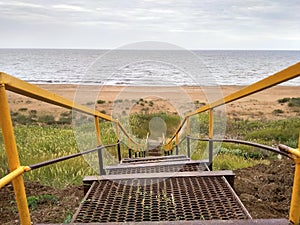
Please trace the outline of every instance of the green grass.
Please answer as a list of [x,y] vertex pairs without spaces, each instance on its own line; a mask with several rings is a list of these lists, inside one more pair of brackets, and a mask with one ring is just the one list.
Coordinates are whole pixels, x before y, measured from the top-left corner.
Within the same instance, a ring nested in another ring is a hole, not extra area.
[[[142,139],[145,139],[150,132],[149,125],[149,123],[152,119],[157,117],[161,119],[165,122],[166,128],[166,136],[169,136],[173,134],[180,123],[180,117],[177,115],[173,115],[161,112],[159,113],[151,113],[153,114],[145,113],[141,114],[135,113],[136,114],[131,114],[129,118],[129,124],[130,128],[135,136]],[[156,135],[153,136],[161,136],[162,134],[160,133]],[[160,126],[163,124],[155,124],[154,125]],[[162,129],[156,129],[160,131]],[[139,100],[142,101],[142,99]],[[155,128],[154,131],[155,133]]]
[[[30,165],[48,160],[78,152],[74,136],[73,131],[70,127],[62,127],[44,126],[42,127],[34,125],[24,126],[18,124],[15,128],[15,134],[21,165]],[[77,158],[62,162],[31,171],[25,174],[25,179],[34,181],[38,181],[44,184],[61,187],[70,183],[73,184],[79,184],[83,176],[94,172],[82,158]],[[1,143],[0,148],[0,162],[1,164],[0,171],[1,178],[9,172],[3,146]],[[2,135],[0,141],[2,143]]]
[[97,101],[98,104],[103,104],[107,102],[104,100],[100,100],[102,99],[98,100]]
[[290,119],[285,119],[273,121],[268,121],[262,120],[252,121],[244,120],[236,121],[230,120],[232,121],[227,121],[227,136],[234,138],[239,137],[239,139],[247,140],[257,142],[262,144],[271,145],[275,145],[281,143],[288,145],[291,147],[297,147],[297,143],[299,134],[300,126],[300,118],[288,118]]
[[[67,121],[65,125],[61,125],[58,123],[49,123],[49,121],[37,122],[33,122],[28,125],[24,125],[19,121],[14,121],[15,125],[14,128],[20,159],[22,165],[30,165],[47,160],[71,154],[76,153],[81,149],[90,149],[96,147],[95,129],[93,122],[93,118],[83,117],[78,123],[75,130],[69,125],[71,121]],[[241,120],[237,121],[231,120],[227,121],[227,126],[226,137],[252,141],[268,145],[274,145],[281,143],[288,145],[292,147],[297,147],[300,123],[300,118],[291,118],[287,119],[274,121],[255,121]],[[83,176],[97,174],[97,154],[93,153],[85,158],[81,157],[58,163],[25,173],[25,179],[39,182],[43,184],[59,187],[63,187],[69,184],[81,184]],[[223,143],[222,146],[214,145],[219,151],[214,161],[214,169],[234,169],[252,166],[261,163],[268,163],[268,159],[276,157],[275,155],[252,147],[227,143]],[[134,135],[140,138],[145,138],[149,130],[149,121],[155,117],[159,117],[164,120],[167,125],[167,135],[172,134],[177,127],[180,121],[179,116],[162,113],[150,114],[132,114],[126,127],[130,126],[133,130]],[[208,132],[208,114],[203,114],[191,118],[191,130],[200,137],[206,137]],[[115,129],[112,123],[101,121],[100,126],[102,143],[107,144],[116,143]],[[191,141],[192,159],[200,159],[207,158],[207,142]],[[2,135],[0,135],[0,178],[9,173],[6,156],[3,145]],[[116,148],[105,149],[105,165],[109,165],[116,162],[117,154]],[[122,151],[122,158],[129,156],[126,144],[122,143],[121,147]],[[186,154],[186,140],[180,146],[180,154]],[[60,118],[69,118],[71,113],[62,113]],[[36,121],[41,121],[47,117],[45,114],[44,117],[36,117]],[[22,114],[17,112],[12,114],[15,119]],[[87,161],[91,164],[96,165],[91,168]],[[29,117],[25,115],[24,123]],[[74,136],[80,137],[78,142]],[[32,112],[31,116],[36,114],[36,112]]]
[[32,210],[34,210],[38,208],[38,205],[41,205],[47,202],[53,204],[57,204],[59,200],[60,199],[56,196],[49,194],[41,194],[43,195],[35,196],[29,196],[27,197],[28,207]]
[[220,154],[215,157],[213,163],[213,170],[234,170],[254,166],[258,164],[269,164],[269,162],[270,161],[266,160],[246,159],[242,157],[236,155],[228,154]]
[[[89,117],[81,117],[77,122],[74,129],[68,122],[66,126],[58,123],[50,123],[46,121],[42,124],[21,125],[20,121],[15,121],[14,129],[21,165],[30,165],[68,155],[84,150],[92,149],[97,146],[94,123],[94,120]],[[69,184],[81,184],[83,177],[89,175],[96,175],[99,170],[98,156],[96,152],[84,156],[75,158],[54,164],[27,172],[24,176],[26,180],[33,181],[37,181],[43,184],[58,187],[63,187]],[[116,143],[117,139],[115,133],[112,123],[101,121],[100,125],[101,133],[101,140],[103,145]],[[0,132],[0,178],[9,173],[8,164],[4,148],[1,129]],[[117,147],[104,149],[104,165],[110,165],[117,162]],[[121,150],[122,158],[128,157],[127,145],[121,144]],[[64,113],[60,117],[68,117],[70,113]],[[45,115],[36,119],[40,120],[49,116]]]
[[291,107],[300,107],[300,98],[298,97],[296,98],[283,98],[278,100],[278,103],[285,104],[283,103],[288,103],[288,106]]

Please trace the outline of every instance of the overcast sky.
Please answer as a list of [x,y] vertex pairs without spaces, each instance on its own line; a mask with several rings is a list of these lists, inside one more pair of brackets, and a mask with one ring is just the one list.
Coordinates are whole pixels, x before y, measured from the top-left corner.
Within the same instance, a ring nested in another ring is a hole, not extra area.
[[0,0],[0,27],[1,31],[0,40],[0,48],[77,48],[110,49],[135,42],[146,41],[159,41],[171,43],[189,49],[300,49],[300,0],[99,0],[91,0],[79,1],[75,0],[65,1],[54,0],[50,1],[34,0],[24,1],[14,1]]

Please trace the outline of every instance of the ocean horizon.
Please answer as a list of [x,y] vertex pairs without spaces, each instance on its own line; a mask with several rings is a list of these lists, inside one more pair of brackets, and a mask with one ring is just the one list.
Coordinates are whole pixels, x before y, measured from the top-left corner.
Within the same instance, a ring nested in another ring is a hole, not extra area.
[[[248,85],[284,69],[300,61],[300,51],[296,50],[196,50],[189,51],[169,50],[108,50],[86,49],[0,49],[0,71],[11,75],[28,82],[36,84],[72,84],[101,85],[140,86],[190,86],[235,85]],[[296,78],[283,84],[283,85],[294,86],[300,85],[300,78]]]

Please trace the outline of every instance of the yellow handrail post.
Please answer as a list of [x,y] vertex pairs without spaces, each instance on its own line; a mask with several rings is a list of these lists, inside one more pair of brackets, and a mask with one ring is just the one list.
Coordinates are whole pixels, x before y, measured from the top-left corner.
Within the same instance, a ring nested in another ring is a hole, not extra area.
[[298,143],[298,149],[300,152],[300,134],[299,132]]
[[213,141],[212,141],[214,133],[214,128],[213,124],[214,122],[214,118],[213,109],[210,109],[209,112],[209,129],[208,133],[209,141],[209,169],[212,170],[213,153]]
[[290,209],[289,220],[295,225],[299,225],[300,221],[300,158],[296,158],[295,160],[294,158],[295,166],[295,170],[293,187],[291,201]]
[[209,134],[208,132],[209,139],[212,139],[214,134],[213,129],[214,127],[213,126],[214,118],[213,109],[210,109],[209,112]]
[[94,117],[95,121],[96,135],[98,147],[99,146],[101,145],[101,134],[100,129],[99,118],[96,116]]
[[119,140],[119,122],[117,119],[116,124],[116,133],[117,143]]
[[[0,122],[2,130],[3,139],[4,143],[10,171],[12,172],[20,167],[20,163],[15,138],[12,124],[5,86],[4,84],[0,84]],[[31,221],[28,207],[25,189],[23,177],[21,176],[22,175],[18,176],[12,181],[14,189],[15,196],[19,212],[20,222],[23,225],[30,225]]]
[[[294,180],[293,187],[291,201],[290,210],[289,219],[292,224],[299,225],[300,223],[300,159],[298,156],[295,160],[294,158],[295,166]],[[297,151],[300,151],[300,136],[299,134],[298,147]]]
[[186,130],[187,136],[190,136],[190,117],[187,117],[186,121],[187,125],[187,126]]

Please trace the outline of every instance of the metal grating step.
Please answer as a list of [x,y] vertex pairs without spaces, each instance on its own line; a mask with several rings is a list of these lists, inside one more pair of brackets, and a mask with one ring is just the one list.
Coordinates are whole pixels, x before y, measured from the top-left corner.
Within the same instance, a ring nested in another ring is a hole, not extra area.
[[162,150],[160,148],[159,146],[159,148],[149,149],[148,151],[148,155],[151,156],[161,156],[162,154]]
[[224,177],[174,177],[167,179],[158,178],[140,179],[117,180],[113,181],[109,180],[103,180],[94,182],[82,203],[73,218],[72,222],[81,223],[99,222],[103,223],[110,222],[135,222],[150,221],[213,220],[250,219],[251,217],[238,198]]
[[[289,221],[286,219],[256,219],[252,220],[246,219],[248,220],[217,220],[205,221],[201,220],[195,221],[189,221],[163,222],[158,222],[160,223],[154,222],[133,222],[129,224],[132,225],[176,225],[227,225],[288,225]],[[124,222],[126,223],[111,223],[108,225],[128,225],[128,223]],[[87,225],[91,223],[77,223],[75,224],[69,224],[72,225]],[[104,225],[108,223],[106,223],[93,223],[92,225]],[[57,224],[46,224],[49,225],[59,225]],[[45,224],[37,224],[40,225],[47,225]]]
[[175,155],[173,156],[159,156],[153,157],[155,156],[150,156],[142,158],[124,158],[121,163],[143,163],[155,161],[164,161],[181,160],[185,160],[190,159],[183,155]]
[[186,164],[176,164],[156,165],[139,166],[117,167],[107,167],[106,170],[108,175],[124,174],[145,173],[159,173],[170,172],[174,172],[203,171],[208,170],[207,164],[203,163],[188,163]]

